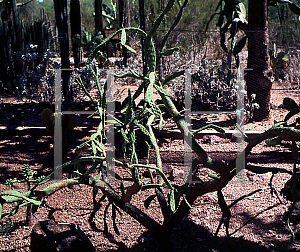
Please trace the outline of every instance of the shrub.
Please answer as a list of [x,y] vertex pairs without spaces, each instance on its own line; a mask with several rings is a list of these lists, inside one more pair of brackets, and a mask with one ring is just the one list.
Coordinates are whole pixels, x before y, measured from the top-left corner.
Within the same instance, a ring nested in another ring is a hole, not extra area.
[[[195,200],[206,193],[216,191],[218,195],[218,199],[223,215],[220,225],[224,223],[228,235],[228,229],[231,215],[230,208],[225,201],[222,190],[236,174],[236,163],[241,156],[228,160],[214,161],[198,143],[193,136],[196,131],[191,131],[173,103],[168,92],[163,88],[166,83],[184,74],[184,70],[165,77],[161,82],[156,76],[156,63],[159,57],[170,55],[175,49],[165,49],[165,43],[162,43],[158,56],[152,41],[152,37],[163,18],[173,6],[175,1],[169,0],[168,5],[156,21],[148,34],[138,28],[125,28],[116,32],[122,35],[121,44],[133,52],[134,50],[126,45],[126,32],[136,32],[145,38],[148,71],[145,76],[138,74],[133,71],[117,78],[134,78],[142,80],[142,84],[134,94],[128,89],[127,105],[122,111],[124,118],[119,120],[112,115],[108,109],[110,105],[107,101],[110,89],[108,82],[101,86],[96,73],[92,68],[97,81],[99,100],[90,99],[98,108],[97,112],[100,117],[100,122],[97,132],[91,136],[89,140],[75,149],[76,158],[62,165],[59,169],[73,165],[75,169],[72,178],[53,182],[42,190],[35,189],[54,178],[55,171],[24,194],[14,191],[7,191],[0,193],[0,204],[13,203],[18,205],[19,209],[24,205],[29,204],[40,206],[44,203],[43,199],[64,187],[76,184],[84,184],[93,187],[94,217],[97,210],[96,195],[99,189],[109,201],[104,211],[104,232],[108,234],[107,215],[108,208],[112,206],[112,219],[114,230],[119,235],[116,219],[116,214],[122,210],[131,216],[155,235],[158,241],[160,251],[172,251],[173,247],[170,238],[171,231],[186,216]],[[187,181],[183,183],[172,183],[163,171],[159,147],[154,132],[154,127],[161,128],[163,119],[160,108],[153,100],[153,91],[157,91],[181,133],[197,156],[193,161],[189,171],[191,175],[199,163],[211,170],[206,179],[202,180],[193,175],[193,181]],[[262,142],[269,139],[268,144],[279,144],[283,135],[291,137],[294,168],[293,173],[284,169],[278,168],[262,167],[246,164],[246,169],[256,173],[263,173],[272,172],[272,174],[283,172],[295,175],[298,152],[295,137],[300,135],[299,118],[293,123],[287,123],[290,118],[299,114],[300,110],[298,105],[290,99],[286,98],[284,102],[285,107],[290,111],[283,122],[275,122],[274,126],[262,134],[250,141],[244,133],[244,140],[248,142],[241,155],[248,156],[253,147]],[[146,192],[155,192],[144,201],[144,205],[147,209],[153,199],[157,198],[161,211],[161,224],[153,218],[139,209],[131,199],[134,194]],[[146,164],[140,163],[137,151],[137,130],[145,135],[149,152],[151,147],[155,153],[155,164],[149,164],[149,159]],[[111,156],[107,139],[111,131],[111,127],[122,136],[122,145],[123,161],[118,160]],[[142,106],[134,107],[134,101],[141,93],[145,88],[145,101]],[[116,34],[114,34],[98,45],[88,60],[89,65],[92,61],[98,50]],[[180,10],[170,31],[175,27],[187,2],[187,0],[180,6]],[[87,156],[81,156],[81,152],[85,147],[90,147],[91,155]],[[81,170],[82,164],[93,161],[90,168],[85,171]],[[124,170],[127,175],[123,177],[114,167]],[[221,132],[225,132],[222,128],[212,125],[207,125]],[[148,170],[149,178],[145,178],[142,170]],[[170,32],[167,32],[163,41],[167,41]],[[2,213],[1,218],[13,213]],[[88,96],[89,95],[83,84],[82,86]],[[112,170],[110,165],[112,161],[114,165]],[[272,188],[272,176],[269,186]],[[111,181],[112,176],[117,183]],[[235,200],[235,204],[243,198]],[[111,126],[108,131],[107,124]],[[154,178],[153,171],[157,174]]]

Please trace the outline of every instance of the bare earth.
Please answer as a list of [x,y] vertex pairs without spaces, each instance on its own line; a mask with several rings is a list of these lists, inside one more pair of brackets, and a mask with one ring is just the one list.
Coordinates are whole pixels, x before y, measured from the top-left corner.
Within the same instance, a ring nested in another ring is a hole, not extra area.
[[[232,219],[231,217],[229,232],[234,234],[227,240],[224,225],[214,241],[213,236],[217,228],[222,215],[216,193],[210,193],[198,198],[188,216],[173,230],[172,237],[176,251],[269,251],[300,251],[300,243],[290,241],[291,236],[287,226],[282,218],[291,203],[283,197],[283,204],[281,204],[276,196],[270,194],[270,189],[265,189],[243,200],[231,208]],[[93,209],[92,198],[92,189],[84,185],[63,189],[48,198],[47,207],[41,207],[36,214],[41,221],[50,217],[61,223],[76,223],[88,236],[98,251],[156,251],[156,241],[154,236],[133,219],[125,213],[117,216],[117,224],[120,232],[119,236],[114,233],[112,222],[108,225],[110,236],[105,238],[103,233],[104,225],[96,221],[88,222]],[[1,170],[0,179],[0,191],[11,189],[4,182],[9,178],[20,177],[22,166],[27,163],[41,175],[50,173],[53,166],[52,141],[51,136],[25,135],[11,135],[1,134],[0,141],[0,166]],[[281,146],[267,147],[264,142],[254,148],[247,161],[263,166],[284,168],[292,170],[292,157],[289,142]],[[0,251],[29,251],[30,235],[32,227],[38,220],[34,217],[30,227],[24,226],[25,216],[25,208],[10,219],[19,226],[9,234],[0,234]],[[235,199],[256,189],[268,187],[271,174],[257,175],[246,171],[245,178],[249,181],[245,183],[235,179],[226,186],[223,190],[227,204],[231,204]],[[164,171],[168,174],[174,169],[183,170],[183,151],[182,140],[174,140],[166,139],[161,145]],[[246,125],[246,130],[265,130],[272,126],[274,119],[283,119],[287,111],[278,107],[286,96],[298,98],[295,92],[273,90],[272,95],[272,115],[270,120]],[[198,140],[206,151],[215,159],[219,160],[223,159],[234,158],[236,151],[236,144],[226,139],[218,139],[209,144],[202,139]],[[136,205],[157,220],[161,220],[158,202],[154,201],[146,211],[142,203],[151,193],[140,192],[131,199]],[[283,174],[276,174],[273,180],[273,185],[279,193],[290,176]],[[86,137],[73,136],[70,146],[74,147],[89,138]],[[105,198],[97,214],[98,218],[102,219],[107,200]],[[17,185],[17,190],[26,191],[25,185]],[[199,168],[199,176],[205,175],[205,171]],[[68,176],[69,171],[65,171],[64,176]],[[282,88],[279,84],[273,88]],[[99,192],[98,199],[102,196]]]

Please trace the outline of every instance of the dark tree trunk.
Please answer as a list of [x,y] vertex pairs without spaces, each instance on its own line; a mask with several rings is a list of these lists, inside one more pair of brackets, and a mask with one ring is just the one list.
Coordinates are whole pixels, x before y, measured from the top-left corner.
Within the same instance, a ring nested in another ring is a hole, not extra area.
[[260,121],[268,118],[270,111],[269,107],[270,99],[270,93],[272,85],[271,75],[272,74],[269,62],[268,45],[269,47],[268,24],[268,9],[267,0],[251,0],[248,4],[249,21],[248,28],[246,32],[248,37],[248,69],[246,78],[248,97],[250,98],[251,94],[256,94],[256,101],[260,106],[259,110],[255,110],[253,120],[256,121]]
[[71,29],[72,47],[74,59],[75,67],[78,68],[81,61],[81,53],[80,48],[81,48],[80,44],[81,44],[80,40],[76,39],[74,36],[78,34],[80,38],[81,36],[81,14],[80,1],[78,0],[71,0],[70,5],[70,13]]
[[22,62],[21,57],[22,54],[24,49],[24,44],[23,29],[22,20],[20,19],[16,4],[16,0],[11,0],[11,5],[13,21],[14,33],[14,37],[12,37],[12,41],[13,41],[12,47],[14,54],[14,71],[15,77],[18,76],[22,75],[24,71]]
[[122,28],[123,28],[123,26],[125,23],[125,5],[124,1],[126,0],[118,0],[119,16],[119,27]]
[[58,35],[60,44],[61,64],[62,69],[64,69],[62,72],[63,86],[63,93],[65,100],[63,110],[71,109],[73,105],[72,89],[69,83],[70,71],[66,70],[66,69],[70,69],[69,54],[69,50],[68,27],[68,21],[67,0],[54,0],[54,7],[55,11],[56,23],[58,30]]
[[10,17],[11,13],[11,3],[6,1],[5,1],[3,3],[2,1],[3,7],[3,11],[1,13],[1,19],[3,22],[8,21],[12,18]]
[[131,21],[130,8],[131,10],[130,2],[129,0],[125,0],[125,23],[126,27],[130,27],[131,25]]
[[[35,21],[34,24],[35,35],[36,43],[38,46],[38,52],[41,54],[43,54],[45,51],[46,50],[43,45],[43,38],[44,40],[43,31],[43,21],[39,20],[40,21]],[[40,61],[39,63],[41,63]]]
[[102,7],[102,0],[95,0],[95,29],[96,33],[98,31],[102,33],[103,35],[103,24]]
[[22,28],[23,30],[22,21],[21,19],[20,19],[16,4],[16,0],[11,0],[12,10],[14,26],[16,39],[16,45],[14,45],[14,51],[18,51],[22,52],[24,48],[24,42]]

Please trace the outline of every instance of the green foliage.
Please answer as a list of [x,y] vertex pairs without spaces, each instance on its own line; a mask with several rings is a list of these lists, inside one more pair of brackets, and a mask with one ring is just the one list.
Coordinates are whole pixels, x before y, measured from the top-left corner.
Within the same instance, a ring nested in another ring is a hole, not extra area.
[[[84,26],[83,28],[83,36],[79,37],[81,36],[78,34],[76,34],[74,39],[78,41],[81,41],[81,45],[84,49],[88,51],[87,56],[89,56],[91,52],[95,49],[96,45],[98,45],[103,39],[103,34],[102,36],[101,32],[97,31],[93,33],[88,32]],[[103,67],[107,65],[108,63],[106,54],[100,51],[95,55],[95,56],[101,65],[101,67]]]
[[[222,48],[228,55],[228,69],[232,69],[232,56],[234,56],[236,61],[236,65],[238,69],[240,63],[238,54],[239,54],[246,44],[247,40],[246,36],[242,37],[238,42],[238,37],[239,31],[242,31],[241,26],[245,27],[247,26],[247,22],[246,18],[247,14],[247,10],[242,1],[220,0],[217,6],[216,11],[211,17],[206,29],[207,29],[210,22],[214,20],[218,17],[216,25],[220,28],[220,43]],[[274,71],[275,78],[276,76],[277,78],[280,71],[279,69],[288,66],[289,56],[287,52],[281,52],[276,55],[276,47],[274,43],[274,51],[270,50],[271,61],[271,65]],[[269,1],[269,6],[275,6],[280,9],[279,4],[287,3],[291,11],[297,15],[299,15],[300,11],[300,7],[294,3],[288,0],[275,0],[273,1]],[[278,8],[278,13],[283,35],[283,24]],[[227,78],[227,82],[229,83],[231,76],[231,70],[229,70]],[[230,49],[227,44],[228,44],[227,39],[229,35]],[[295,30],[294,26],[292,29]]]
[[[44,0],[43,2],[39,2],[35,0],[23,6],[17,8],[19,9],[21,19],[25,22],[33,22],[41,19],[41,9],[44,9],[47,16],[47,19],[52,22],[55,18],[54,11],[53,0]],[[23,3],[28,1],[15,1],[17,2],[21,2]]]
[[[112,206],[111,218],[115,234],[119,234],[116,218],[119,208],[131,216],[152,232],[159,240],[160,245],[166,243],[164,239],[169,237],[172,230],[187,214],[197,197],[217,190],[219,203],[223,216],[219,226],[224,222],[227,234],[229,236],[230,207],[250,195],[244,195],[230,205],[227,204],[221,191],[234,176],[237,158],[231,160],[213,161],[206,152],[193,137],[193,132],[189,131],[185,119],[180,115],[163,86],[173,79],[184,74],[182,71],[178,73],[164,77],[161,82],[156,76],[156,65],[157,57],[154,52],[159,51],[162,56],[167,50],[167,42],[157,50],[152,40],[164,19],[175,4],[175,1],[169,0],[167,7],[156,20],[148,33],[137,28],[127,28],[116,31],[113,35],[103,40],[91,54],[87,64],[97,81],[98,93],[97,101],[91,98],[80,78],[76,82],[82,86],[84,91],[97,107],[96,114],[100,117],[98,129],[86,142],[78,146],[75,150],[76,158],[64,164],[44,179],[37,180],[35,185],[23,194],[14,190],[5,191],[0,193],[0,202],[1,212],[4,204],[16,204],[10,213],[3,213],[0,219],[18,212],[23,206],[32,205],[36,206],[34,210],[45,203],[44,199],[58,190],[70,185],[79,184],[85,184],[93,188],[94,218],[103,223],[105,235],[109,233],[109,207]],[[109,86],[107,82],[101,87],[97,74],[96,56],[101,47],[117,34],[121,33],[123,46],[127,46],[125,36],[127,32],[134,32],[144,37],[147,41],[146,56],[149,68],[145,75],[139,75],[132,70],[123,76],[114,76],[118,78],[125,78],[129,77],[142,80],[138,93],[146,87],[144,106],[134,106],[137,95],[128,90],[127,105],[121,112],[122,116],[119,120],[108,109]],[[162,161],[154,130],[161,127],[162,121],[162,114],[160,108],[153,100],[154,91],[159,94],[165,106],[171,114],[177,127],[184,136],[197,157],[192,163],[190,170],[198,183],[188,181],[171,183],[162,168]],[[282,136],[300,136],[299,124],[287,125],[287,121],[275,123],[273,127],[254,139],[249,141],[242,154],[246,156],[250,153],[252,148],[268,138]],[[144,202],[144,206],[149,208],[152,202],[157,200],[161,209],[162,221],[156,221],[156,217],[149,216],[131,202],[132,196],[145,191],[150,195]],[[108,137],[112,130],[117,133],[122,144],[123,160],[119,160],[111,155]],[[232,7],[232,12],[223,12],[223,16],[232,21],[233,27],[244,20],[244,11],[242,5],[236,4],[225,8]],[[55,172],[68,166],[74,166],[74,171],[71,178],[59,181],[53,181]],[[142,134],[148,150],[147,160],[141,162],[137,143],[141,144],[138,133]],[[103,220],[97,217],[98,205],[96,194],[101,191],[103,195],[99,201],[107,198],[108,202],[103,213]],[[291,173],[284,169],[257,167],[246,164],[246,169],[258,172],[282,172]],[[204,180],[197,178],[196,173],[198,163],[212,171],[208,173]],[[178,23],[177,17],[163,37],[163,41],[168,41],[170,33]],[[298,150],[293,139],[292,147],[294,168],[298,158]],[[187,1],[178,4],[178,12],[176,16],[180,19]],[[33,174],[27,165],[24,169],[26,179],[31,181]],[[150,166],[149,152],[150,146],[154,152],[155,160]],[[298,107],[291,106],[290,117],[296,115]],[[86,163],[90,165],[84,172],[80,169]],[[89,154],[80,154],[84,148],[88,148]],[[234,53],[235,42],[228,52]],[[225,132],[218,127],[209,125],[220,132]],[[147,178],[143,173],[146,169],[150,173]],[[226,10],[221,1],[220,6],[221,10]],[[47,182],[51,182],[44,188],[40,187]],[[227,13],[235,13],[231,17]],[[273,188],[270,180],[270,187]],[[39,190],[35,189],[39,186]]]
[[280,144],[283,138],[282,136],[278,136],[278,137],[273,138],[269,140],[267,140],[265,141],[268,146],[274,146]]
[[90,33],[85,29],[87,28],[83,27],[83,34],[82,38],[81,38],[85,46],[89,47],[90,51],[95,49],[91,46],[93,45],[100,44],[103,39],[103,35],[99,32]]
[[[284,108],[288,110],[289,112],[286,116],[283,122],[279,122],[275,121],[274,124],[274,126],[278,127],[279,126],[283,126],[287,128],[293,128],[293,127],[297,129],[300,128],[299,126],[300,120],[300,108],[294,100],[288,97],[285,97],[283,101]],[[282,136],[277,136],[269,140],[266,140],[266,144],[270,146],[272,146],[280,144],[283,138]],[[289,124],[288,125],[288,120],[294,116],[298,114],[298,118],[293,123]],[[295,153],[295,149],[293,152],[293,156]]]
[[16,178],[12,178],[7,180],[6,183],[8,185],[11,187],[13,187],[18,183],[22,183],[26,182],[28,186],[28,190],[32,189],[31,188],[31,183],[39,182],[43,180],[44,180],[45,176],[43,176],[43,175],[35,179],[34,178],[34,177],[37,173],[37,171],[32,170],[28,164],[25,164],[22,169],[23,170],[23,174],[22,175],[24,179],[23,180],[19,180]]
[[[55,20],[53,0],[43,0],[43,2],[39,2],[35,0],[19,8],[21,15],[20,15],[23,20],[27,22],[31,22],[40,19],[40,10],[44,8],[47,19],[51,21],[51,22]],[[82,25],[84,27],[86,27],[87,31],[93,33],[95,25],[93,14],[94,14],[94,1],[86,0],[80,0]],[[116,28],[117,16],[118,15],[116,6],[117,6],[116,1],[108,0],[103,0],[103,8],[104,28]],[[68,11],[69,9],[69,0],[68,2]]]
[[129,51],[133,53],[136,53],[136,51],[132,48],[130,46],[126,45],[126,30],[124,29],[122,29],[121,40],[121,45],[127,49]]
[[285,97],[283,101],[284,108],[288,110],[289,111],[291,111],[296,108],[299,107],[297,103],[292,99],[288,97]]
[[[117,18],[117,14],[118,16],[116,5],[117,7],[117,1],[113,0],[103,0],[102,2],[102,6],[103,24],[103,28],[107,28],[111,29],[112,28],[116,29]],[[93,33],[95,29],[94,13],[95,13],[94,5],[94,1],[86,0],[80,0],[81,10],[82,26],[85,27],[88,32]]]
[[287,3],[289,7],[289,8],[294,14],[299,15],[300,15],[300,10],[299,6],[291,1],[287,0],[272,0],[274,1],[269,1],[269,6],[272,6],[277,7],[278,5],[278,3],[284,3],[282,4]]
[[216,125],[212,124],[208,124],[208,125],[202,127],[198,129],[193,131],[193,134],[195,134],[208,128],[210,128],[214,129],[219,132],[221,133],[225,133],[225,130],[222,128]]
[[[298,30],[298,26],[299,22],[297,14],[299,9],[300,1],[296,0],[294,1],[270,1],[269,8],[269,16],[268,20],[269,26],[269,32],[270,40],[275,42],[280,45],[283,46],[289,45],[290,47],[294,47],[299,44],[300,34]],[[291,31],[293,32],[286,33],[286,31]]]
[[277,53],[279,54],[276,56],[275,57],[274,53],[270,52],[271,60],[271,66],[275,68],[278,67],[283,67],[287,66],[289,59],[289,55],[286,50],[285,54],[284,52]]
[[[232,56],[234,56],[236,63],[236,67],[239,68],[239,54],[246,44],[247,39],[246,35],[237,42],[237,36],[241,26],[247,24],[246,16],[247,14],[246,9],[244,5],[241,1],[232,1],[220,0],[217,6],[216,11],[211,17],[207,25],[206,30],[207,30],[211,21],[214,20],[215,16],[218,16],[218,21],[216,25],[219,27],[220,33],[220,43],[222,48],[224,52],[228,53],[227,60],[228,67],[227,80],[227,85],[229,85],[232,77],[231,73],[232,65]],[[226,43],[227,33],[229,33],[230,47],[228,50]]]
[[[30,213],[29,211],[36,212],[37,208],[45,203],[45,200],[40,201],[31,195],[31,190],[35,190],[36,186],[31,187],[33,183],[42,183],[45,179],[44,175],[40,176],[36,179],[34,178],[37,173],[37,171],[32,170],[28,164],[25,164],[22,169],[23,173],[22,175],[24,179],[23,180],[19,180],[15,178],[7,179],[6,184],[13,188],[17,183],[26,183],[28,192],[24,194],[18,191],[14,190],[5,191],[0,193],[0,220],[7,216],[12,216],[25,206],[27,206],[27,212]],[[8,203],[16,205],[8,212],[2,213],[3,205]],[[12,226],[8,223],[0,229],[0,233],[2,229],[6,232],[10,232],[6,230],[11,230]],[[25,221],[30,221],[31,214],[26,216],[27,220]]]
[[104,19],[104,24],[104,28],[109,29],[116,29],[117,21],[118,21],[117,14],[117,3],[113,3],[115,2],[111,0],[104,0],[102,4],[103,6],[102,14]]
[[[286,97],[283,102],[284,106],[289,112],[286,116],[284,120],[286,122],[295,115],[298,115],[296,114],[300,113],[300,108],[294,100],[290,98]],[[296,124],[299,124],[300,120],[298,117],[296,120]],[[291,126],[295,126],[295,123],[291,125]]]
[[1,221],[0,226],[0,235],[5,235],[9,234],[14,231],[18,228],[18,223],[16,222],[12,222],[12,220],[10,219],[8,219],[4,221]]
[[[178,208],[181,197],[183,202],[190,207],[190,202],[188,202],[184,194],[178,190],[175,184],[170,183],[161,169],[159,151],[156,146],[154,137],[151,128],[154,118],[161,118],[154,107],[152,102],[154,89],[158,91],[162,98],[166,107],[174,113],[173,116],[179,128],[183,125],[181,120],[172,109],[174,105],[167,99],[167,95],[162,90],[162,86],[167,82],[185,73],[176,73],[171,76],[166,76],[161,83],[155,76],[156,63],[157,59],[154,52],[156,51],[153,43],[151,43],[155,30],[158,29],[163,19],[160,15],[155,22],[147,35],[140,32],[146,39],[146,57],[149,68],[146,76],[140,76],[134,73],[130,76],[145,80],[140,87],[138,93],[139,94],[144,85],[147,87],[145,95],[145,105],[136,109],[133,108],[132,104],[133,97],[137,97],[137,95],[132,96],[130,89],[128,93],[128,103],[126,107],[122,112],[126,113],[125,122],[118,122],[119,126],[114,129],[120,131],[124,141],[122,149],[124,153],[123,164],[128,164],[132,166],[131,171],[132,180],[134,183],[127,191],[123,192],[123,197],[135,188],[134,192],[137,193],[139,190],[139,184],[141,180],[137,176],[140,170],[132,167],[148,168],[148,166],[144,165],[138,163],[138,158],[133,141],[132,135],[136,136],[133,132],[140,129],[143,134],[150,138],[149,141],[156,154],[157,166],[150,166],[153,169],[159,172],[159,177],[163,183],[152,183],[153,177],[149,183],[146,179],[140,190],[148,190],[154,188],[158,190],[162,187],[168,189],[167,199],[160,198],[161,196],[158,192],[149,196],[144,202],[144,206],[148,208],[153,200],[158,199],[163,212],[165,208],[165,203],[167,203],[169,214],[165,218],[171,223],[172,219]],[[232,27],[237,26],[239,22],[246,22],[245,17],[245,10],[242,4],[238,3],[231,10],[232,15],[229,15],[228,7],[223,6],[222,9],[227,9],[227,15],[225,11],[223,15],[233,24],[227,25],[226,29],[231,35],[231,49],[228,51],[236,57],[246,43],[246,37],[244,37],[236,44],[234,38],[236,31]],[[219,204],[223,214],[222,220],[226,227],[227,236],[229,236],[230,206],[227,205],[221,191],[218,191]],[[209,172],[208,176],[217,181],[221,181],[223,177]],[[118,32],[122,32],[122,46],[126,45],[125,32],[130,31],[127,29],[123,29]],[[208,127],[212,127],[221,132],[223,132],[222,128],[212,125],[208,125],[198,131]],[[126,160],[127,145],[130,145],[130,160]],[[148,121],[145,127],[140,127],[143,120]],[[167,41],[170,32],[165,33],[165,40]],[[161,56],[165,52],[163,48],[164,44],[161,47]],[[276,124],[273,128],[280,127],[284,124]],[[257,174],[262,171],[262,167],[256,170]],[[255,107],[254,101],[255,97],[253,95],[252,99],[253,107]],[[134,120],[138,120],[135,124],[138,128],[133,127]],[[254,144],[248,138],[249,145]],[[129,30],[139,32],[136,28]],[[268,138],[262,134],[261,139]],[[139,121],[139,116],[142,116],[142,121]],[[172,1],[170,1],[168,7],[169,9]],[[256,144],[261,141],[256,140]],[[220,26],[222,30],[225,27]],[[283,169],[282,172],[288,172]],[[270,168],[267,172],[272,171]],[[200,153],[198,157],[202,157]],[[209,162],[206,160],[208,166]]]
[[273,75],[276,81],[277,80],[285,79],[287,75],[288,74],[284,72],[284,68],[285,68],[289,65],[289,61],[290,57],[287,50],[284,52],[282,51],[278,53],[277,54],[276,45],[274,42],[273,49],[269,49],[270,63],[273,71]]

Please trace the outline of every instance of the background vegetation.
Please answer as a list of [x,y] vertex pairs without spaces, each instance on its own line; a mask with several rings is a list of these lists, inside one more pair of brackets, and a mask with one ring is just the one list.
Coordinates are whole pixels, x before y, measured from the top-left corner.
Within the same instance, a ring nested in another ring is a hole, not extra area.
[[[291,145],[293,172],[285,169],[269,167],[262,167],[246,163],[246,169],[256,173],[265,173],[270,172],[274,175],[279,172],[290,174],[294,176],[293,188],[296,188],[296,167],[298,160],[298,149],[295,138],[300,135],[299,124],[299,119],[300,108],[295,101],[287,98],[283,101],[284,107],[290,111],[282,122],[274,122],[274,126],[262,134],[251,140],[244,134],[242,138],[247,142],[243,153],[236,157],[226,160],[212,160],[207,153],[195,139],[195,134],[205,128],[210,127],[222,133],[226,133],[223,129],[215,125],[207,125],[194,131],[188,128],[188,118],[182,116],[175,106],[169,94],[165,88],[171,81],[185,74],[184,70],[157,78],[156,72],[160,58],[172,55],[178,49],[174,48],[169,49],[164,42],[174,39],[170,35],[172,30],[181,18],[180,24],[174,32],[176,36],[183,33],[183,43],[187,32],[198,32],[199,38],[195,36],[195,40],[202,39],[201,35],[216,3],[204,2],[202,6],[198,1],[191,1],[188,11],[181,17],[181,12],[186,6],[187,0],[179,7],[170,0],[171,6],[164,8],[161,1],[148,1],[146,7],[147,26],[146,31],[136,28],[123,28],[100,43],[90,55],[87,64],[87,69],[91,71],[95,77],[98,89],[98,97],[96,101],[92,99],[80,77],[76,80],[96,107],[100,122],[97,132],[85,143],[79,146],[74,150],[75,158],[58,169],[68,166],[74,167],[72,178],[60,181],[54,181],[45,188],[37,190],[38,187],[53,179],[56,173],[40,178],[36,181],[31,181],[33,174],[29,167],[24,167],[24,181],[28,186],[28,191],[23,194],[15,190],[0,192],[0,218],[13,215],[23,207],[32,205],[32,213],[36,212],[38,207],[46,204],[45,198],[65,187],[80,184],[85,184],[93,188],[94,218],[97,211],[96,195],[99,189],[108,200],[103,219],[104,225],[104,233],[108,235],[107,218],[108,207],[112,206],[112,218],[115,234],[119,233],[116,221],[116,213],[121,209],[130,215],[156,236],[161,251],[173,251],[173,245],[170,236],[173,229],[186,216],[197,197],[214,191],[218,192],[218,203],[223,215],[219,225],[224,224],[228,238],[230,235],[228,231],[231,213],[221,190],[236,176],[237,161],[244,159],[243,155],[247,157],[255,146],[264,141],[269,145],[279,145],[283,136],[290,136]],[[111,116],[113,120],[109,120],[110,116],[107,101],[109,85],[105,82],[101,84],[98,77],[99,67],[97,52],[101,50],[102,46],[117,34],[121,34],[121,45],[131,52],[136,52],[130,46],[127,40],[126,33],[137,33],[145,39],[145,56],[148,66],[148,72],[144,74],[137,73],[134,68],[130,73],[114,77],[122,79],[131,78],[142,81],[137,91],[133,94],[128,89],[127,105],[121,110],[122,118],[118,119]],[[163,116],[159,106],[153,99],[154,91],[159,94],[162,102],[169,112],[181,133],[197,156],[191,163],[190,172],[197,183],[180,184],[171,182],[163,171],[160,150],[153,130],[162,128]],[[146,209],[154,199],[158,201],[161,211],[160,222],[141,211],[131,199],[133,195],[147,192],[153,193],[143,202]],[[107,123],[112,123],[116,131],[121,135],[123,160],[114,159],[107,150],[109,133],[106,128]],[[146,139],[148,154],[146,164],[142,162],[137,152],[136,132],[142,133]],[[145,89],[144,104],[138,107],[134,106],[134,101],[141,93]],[[204,175],[202,181],[196,174],[198,164],[201,169],[206,168],[211,171]],[[138,23],[136,17],[136,2],[132,2],[133,6],[132,10],[133,24]],[[13,209],[2,213],[3,204],[15,204]],[[90,8],[87,17],[88,22],[83,25],[88,27],[92,19],[93,8]],[[150,165],[149,155],[151,149],[155,152],[155,163]],[[108,164],[111,158],[114,161],[119,170],[111,170]],[[91,152],[90,156],[81,155],[81,150],[88,147]],[[113,184],[107,179],[107,174],[112,175],[119,183]],[[82,169],[85,162],[94,162],[87,170]],[[23,11],[24,19],[30,12],[29,5]],[[292,123],[287,122],[292,116],[297,116],[296,122]],[[8,184],[12,185],[21,181],[9,180]],[[151,174],[148,178],[142,174],[146,170]],[[280,23],[283,28],[282,16],[279,8]],[[282,42],[286,39],[282,30]],[[51,9],[50,1],[38,5],[48,4]],[[272,191],[272,177],[269,184]],[[295,195],[292,208],[297,200]],[[205,10],[202,16],[199,10]],[[182,43],[183,48],[189,44]],[[36,183],[32,188],[30,182]],[[170,32],[164,31],[167,26]],[[32,17],[39,14],[31,13]],[[154,178],[153,171],[157,174]],[[94,172],[98,174],[94,178]],[[287,223],[289,227],[289,218]]]
[[[215,25],[210,25],[209,31],[213,31],[206,36],[204,32],[207,24],[219,1],[215,0],[206,1],[190,0],[177,27],[172,33],[168,42],[171,47],[180,44],[181,49],[187,51],[196,46],[203,47],[205,41],[208,35],[218,45],[218,31]],[[288,5],[281,4],[277,7],[269,7],[269,27],[270,43],[275,43],[279,46],[290,47],[298,47],[300,41],[299,26],[299,18],[294,14],[289,11]],[[30,3],[20,8],[21,18],[26,22],[32,22],[39,19],[41,15],[40,11],[42,7],[53,26],[55,18],[54,13],[53,0],[45,0],[42,2],[35,0]],[[146,32],[150,30],[157,17],[166,4],[166,0],[145,0],[145,4]],[[86,0],[80,0],[81,10],[82,25],[88,32],[93,33],[95,28],[94,15],[94,1]],[[166,27],[170,27],[178,11],[178,5],[175,5],[161,23],[153,41],[160,43],[162,39],[162,35]],[[130,22],[132,27],[139,27],[139,0],[130,1]],[[103,3],[113,11],[112,5],[118,14],[118,0],[104,0]],[[116,19],[113,23],[113,29],[120,28]],[[243,0],[245,7],[248,8],[248,0]],[[300,0],[295,0],[295,4],[300,4]],[[18,0],[19,4],[25,0]]]

